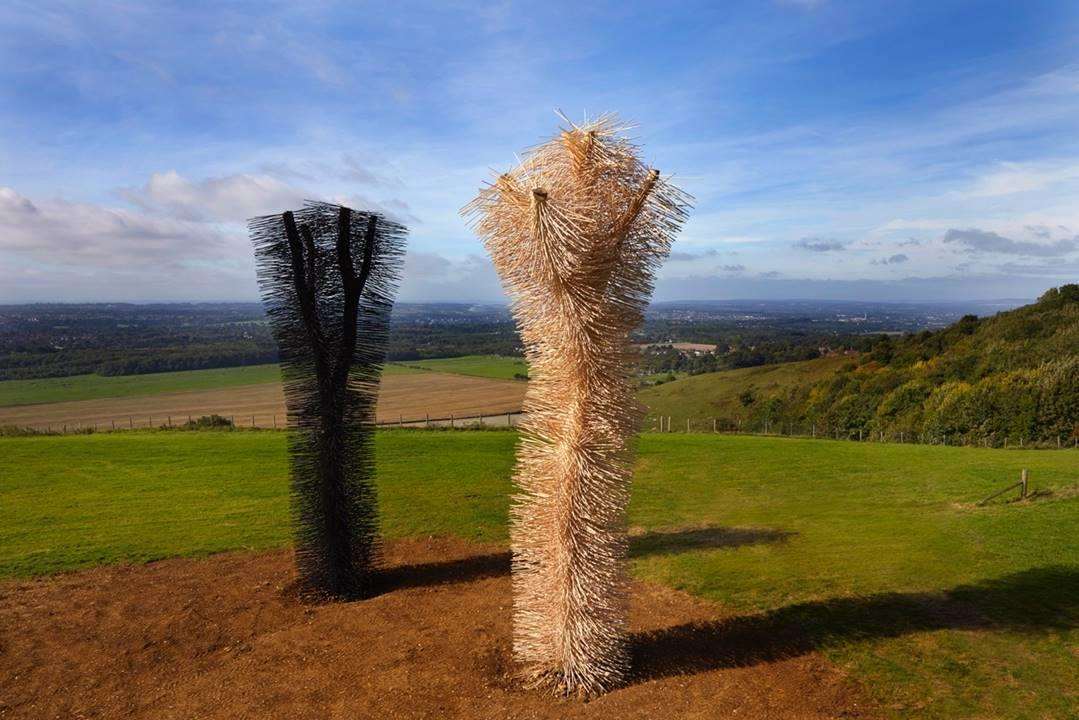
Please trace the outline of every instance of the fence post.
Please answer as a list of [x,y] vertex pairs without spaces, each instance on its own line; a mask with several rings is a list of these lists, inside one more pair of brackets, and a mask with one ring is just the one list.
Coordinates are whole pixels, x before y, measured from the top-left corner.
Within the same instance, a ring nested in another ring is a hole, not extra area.
[[686,423],[686,433],[688,434],[690,431],[690,422],[689,418],[687,418]]
[[862,441],[863,433],[862,429],[860,427],[858,437],[859,435],[859,442],[861,442]]
[[[403,427],[403,415],[399,415],[399,428],[402,427]],[[481,422],[482,420],[482,415],[481,417]]]
[[716,433],[717,431],[717,422],[716,418],[713,418],[713,433]]
[[277,428],[276,418],[276,414],[273,414],[272,419],[272,425],[274,430],[278,429]]
[[451,424],[451,428],[455,427],[454,426],[454,416],[451,412],[450,422]]
[[1021,497],[1026,499],[1028,491],[1028,472],[1026,468],[1021,470]]
[[506,415],[507,421],[507,427],[512,427],[512,420],[511,413],[507,411]]

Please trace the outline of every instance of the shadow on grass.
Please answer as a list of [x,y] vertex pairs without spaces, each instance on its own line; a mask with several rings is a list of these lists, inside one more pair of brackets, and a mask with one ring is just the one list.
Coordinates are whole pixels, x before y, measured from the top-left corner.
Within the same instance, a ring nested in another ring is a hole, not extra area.
[[[650,531],[630,537],[628,554],[630,558],[675,554],[703,549],[733,548],[756,544],[781,542],[795,533],[769,529],[746,529],[719,527],[698,527],[689,529]],[[402,589],[475,581],[509,574],[511,567],[511,553],[506,551],[472,556],[456,560],[390,567],[380,573],[378,592],[382,593]]]
[[698,527],[694,528],[671,530],[655,530],[636,535],[631,535],[628,556],[633,559],[656,555],[671,555],[705,549],[733,548],[750,545],[782,542],[793,536],[792,532],[767,528]]
[[635,635],[632,641],[635,682],[725,668],[746,666],[797,656],[838,643],[900,636],[914,632],[949,629],[1038,631],[1073,628],[1079,624],[1079,568],[1049,565],[936,593],[895,593],[801,603],[760,614],[736,617],[714,622],[685,624]]

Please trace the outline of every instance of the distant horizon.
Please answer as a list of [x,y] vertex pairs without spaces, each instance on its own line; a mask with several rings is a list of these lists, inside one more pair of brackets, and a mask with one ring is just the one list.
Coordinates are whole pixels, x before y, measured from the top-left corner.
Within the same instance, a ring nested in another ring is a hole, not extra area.
[[[654,300],[649,303],[649,307],[660,305],[724,304],[745,303],[800,303],[902,305],[922,306],[975,305],[1008,305],[1017,306],[1035,302],[1038,297],[1024,298],[992,298],[980,299],[904,301],[885,301],[869,299],[839,299],[796,297],[781,298],[743,298]],[[245,305],[262,306],[262,301],[257,300],[226,300],[114,301],[106,300],[0,303],[0,307],[18,307],[41,306],[53,307],[76,306],[103,306],[122,305],[126,306],[235,305]],[[426,305],[475,306],[509,308],[510,301],[487,300],[419,301],[397,301],[395,305],[422,306]]]

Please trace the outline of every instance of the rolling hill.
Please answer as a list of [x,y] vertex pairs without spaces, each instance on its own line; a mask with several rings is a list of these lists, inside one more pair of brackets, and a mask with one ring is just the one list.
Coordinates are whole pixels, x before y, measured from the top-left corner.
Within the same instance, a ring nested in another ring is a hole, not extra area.
[[676,427],[682,427],[685,419],[740,425],[747,430],[774,427],[816,428],[825,433],[883,433],[888,437],[947,437],[956,441],[1002,445],[1005,441],[1050,444],[1075,441],[1079,433],[1079,285],[1072,285],[1050,290],[1035,303],[982,319],[969,315],[944,330],[914,334],[897,339],[883,335],[868,352],[853,358],[839,357],[694,376],[642,391],[641,396],[653,419],[659,415],[671,416]]

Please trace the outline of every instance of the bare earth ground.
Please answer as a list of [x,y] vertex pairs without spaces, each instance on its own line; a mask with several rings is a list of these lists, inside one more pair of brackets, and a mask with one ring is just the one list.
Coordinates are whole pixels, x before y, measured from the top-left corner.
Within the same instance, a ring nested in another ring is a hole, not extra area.
[[500,548],[442,538],[391,542],[381,595],[355,602],[304,604],[289,590],[294,579],[288,551],[169,560],[142,566],[114,566],[38,580],[0,583],[0,718],[448,718],[876,718],[850,680],[814,652],[777,657],[759,649],[777,640],[734,632],[729,636],[695,633],[693,624],[729,622],[715,605],[654,585],[636,583],[633,588],[634,676],[627,686],[589,702],[556,698],[517,685],[510,653],[510,587],[507,554]]
[[[167,393],[150,396],[78,401],[0,408],[0,424],[58,429],[64,425],[84,427],[98,424],[103,430],[115,425],[122,428],[164,425],[170,415],[174,424],[184,423],[188,417],[216,414],[234,418],[238,426],[250,426],[253,417],[256,426],[267,427],[284,422],[285,412],[282,390],[278,383],[264,383],[216,390]],[[472,417],[482,414],[493,415],[519,411],[527,385],[523,382],[432,372],[385,375],[381,382],[377,413],[378,422],[421,420],[428,414],[432,417]]]

